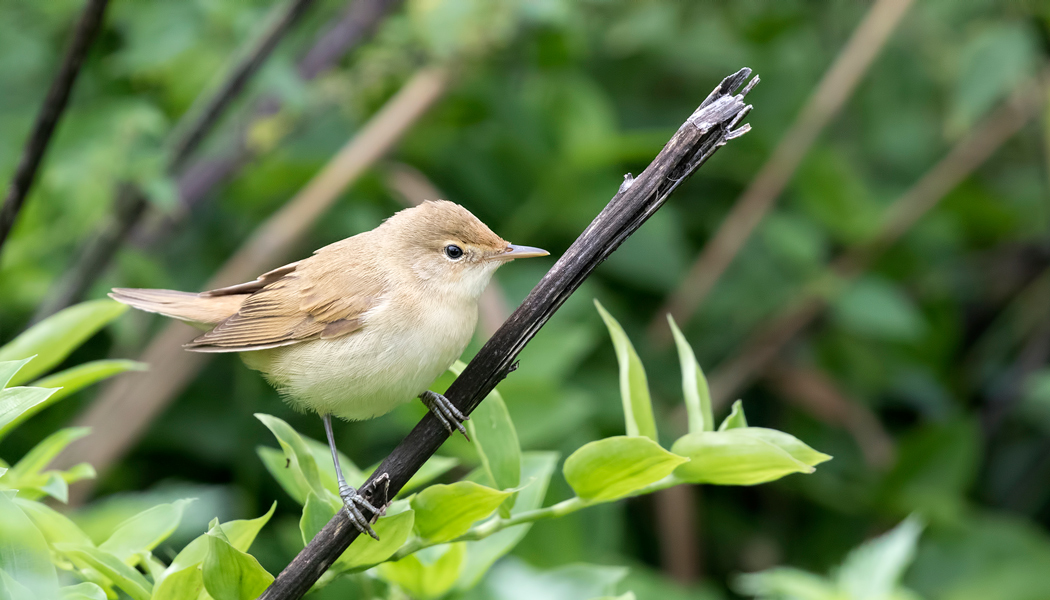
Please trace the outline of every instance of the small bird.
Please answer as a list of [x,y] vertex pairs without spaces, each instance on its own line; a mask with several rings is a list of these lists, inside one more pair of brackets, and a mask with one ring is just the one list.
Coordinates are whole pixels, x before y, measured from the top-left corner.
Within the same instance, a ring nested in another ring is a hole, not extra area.
[[331,416],[358,421],[379,416],[418,396],[451,434],[454,427],[466,435],[462,422],[467,418],[443,396],[427,389],[461,354],[473,335],[478,318],[478,300],[497,268],[512,259],[547,256],[546,250],[509,244],[462,206],[448,201],[429,201],[396,213],[374,229],[321,248],[310,257],[272,270],[249,282],[200,293],[155,289],[114,288],[109,297],[138,309],[182,320],[208,331],[184,346],[188,351],[217,353],[238,352],[249,367],[260,372],[295,409],[314,411],[321,416],[332,453],[341,497],[350,519],[360,531],[379,539],[360,509],[380,512],[347,483],[342,473],[332,431]]

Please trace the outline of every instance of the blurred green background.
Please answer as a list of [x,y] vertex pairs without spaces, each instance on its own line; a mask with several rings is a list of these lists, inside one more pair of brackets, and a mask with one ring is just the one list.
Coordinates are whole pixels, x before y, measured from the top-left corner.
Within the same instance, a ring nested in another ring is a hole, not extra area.
[[[294,26],[194,158],[217,159],[247,134],[253,151],[228,179],[186,208],[164,166],[170,132],[198,96],[208,93],[276,8],[264,0],[114,1],[29,199],[0,259],[0,344],[24,329],[87,241],[107,222],[119,182],[133,182],[148,192],[150,211],[85,297],[102,297],[111,286],[200,289],[256,227],[294,195],[421,65],[452,60],[454,76],[448,91],[387,156],[351,187],[285,258],[292,261],[327,243],[373,227],[404,204],[390,184],[395,163],[417,168],[448,198],[464,205],[507,240],[547,248],[553,257],[504,267],[495,278],[513,308],[613,195],[626,172],[639,173],[720,79],[746,65],[763,79],[750,95],[752,132],[724,147],[578,291],[522,354],[521,367],[501,385],[524,448],[570,452],[587,441],[623,432],[615,356],[591,299],[597,296],[624,325],[647,366],[662,437],[669,442],[685,432],[677,360],[670,346],[647,342],[649,326],[734,203],[771,154],[872,3],[855,1],[518,0],[494,3],[410,0],[383,19],[375,33],[328,71],[306,83],[297,73],[297,61],[347,4],[321,0]],[[493,577],[526,578],[529,571],[577,562],[631,566],[627,584],[640,598],[732,598],[732,576],[783,564],[826,573],[854,546],[918,511],[929,522],[904,583],[925,598],[1044,598],[1050,589],[1050,224],[1045,119],[1039,115],[1011,137],[858,278],[780,355],[778,373],[807,374],[823,394],[793,394],[786,377],[763,377],[743,392],[750,423],[783,429],[836,458],[812,474],[754,488],[701,488],[666,521],[668,505],[649,496],[538,524]],[[1034,0],[919,0],[910,7],[844,106],[805,155],[783,193],[684,331],[708,371],[739,352],[748,335],[826,276],[831,259],[876,233],[885,210],[1024,83],[1043,71],[1050,48],[1050,4]],[[276,573],[298,549],[298,510],[265,471],[254,449],[273,440],[252,413],[275,413],[308,436],[323,438],[320,419],[295,413],[235,357],[217,356],[99,483],[91,508],[100,519],[124,506],[195,494],[182,543],[216,514],[223,519],[260,515],[276,498],[279,511],[252,551]],[[9,178],[82,3],[2,1],[0,15],[0,180]],[[346,454],[364,466],[385,457],[423,412],[420,405],[365,423],[336,424],[337,442]],[[69,365],[100,357],[134,357],[163,323],[151,316],[129,313],[67,360]],[[0,450],[14,458],[85,410],[100,391],[94,388],[41,414],[5,440]],[[282,107],[261,124],[250,119],[263,99]],[[455,439],[443,451],[472,461],[468,445]],[[566,498],[570,490],[556,476],[548,499]],[[690,528],[684,542],[673,531],[683,521]]]

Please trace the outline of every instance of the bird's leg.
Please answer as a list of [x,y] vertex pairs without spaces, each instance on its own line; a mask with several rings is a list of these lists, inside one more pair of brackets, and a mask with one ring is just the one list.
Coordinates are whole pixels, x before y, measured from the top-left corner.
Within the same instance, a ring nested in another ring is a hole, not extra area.
[[332,453],[339,489],[339,494],[343,502],[349,521],[362,533],[366,533],[378,541],[379,538],[371,526],[369,520],[365,518],[361,511],[362,507],[370,510],[375,516],[382,512],[376,508],[347,483],[341,469],[332,429],[330,415],[322,415],[322,417],[330,448]]
[[463,434],[468,440],[470,439],[462,423],[470,418],[458,410],[444,395],[428,390],[422,393],[419,397],[423,403],[428,408],[451,435],[453,432],[453,427]]

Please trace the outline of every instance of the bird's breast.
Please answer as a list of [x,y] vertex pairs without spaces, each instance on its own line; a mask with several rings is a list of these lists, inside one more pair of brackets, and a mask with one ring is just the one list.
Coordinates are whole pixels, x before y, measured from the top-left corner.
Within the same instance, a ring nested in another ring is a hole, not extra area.
[[266,373],[267,377],[294,406],[353,420],[368,419],[385,413],[419,395],[459,357],[471,338],[477,321],[477,303],[389,301],[378,306],[367,314],[362,330],[334,339],[310,341],[265,351],[269,356],[244,356],[248,365]]

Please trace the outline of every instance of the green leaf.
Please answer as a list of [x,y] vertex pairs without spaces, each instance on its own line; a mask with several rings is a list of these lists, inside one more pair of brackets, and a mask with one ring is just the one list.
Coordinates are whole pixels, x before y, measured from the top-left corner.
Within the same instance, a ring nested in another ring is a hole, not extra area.
[[0,439],[24,421],[43,408],[43,403],[58,390],[51,389],[28,387],[14,387],[0,390]]
[[138,553],[147,550],[151,550],[173,533],[181,521],[185,506],[194,500],[184,499],[168,504],[163,504],[150,508],[131,517],[118,526],[105,542],[99,545],[100,549],[110,553],[131,565],[138,564]]
[[58,364],[85,341],[127,309],[125,305],[106,299],[85,302],[65,309],[36,324],[0,349],[0,361],[15,360],[36,355],[36,359],[16,373],[10,384],[15,385],[29,381],[46,372]]
[[645,371],[640,359],[626,334],[620,325],[595,298],[594,303],[607,327],[613,342],[619,365],[620,387],[626,422],[626,432],[628,436],[644,436],[656,441],[657,433]]
[[36,355],[18,360],[12,360],[0,362],[0,389],[6,388],[8,384],[16,373],[26,364],[32,360]]
[[[247,552],[258,533],[273,515],[276,507],[275,501],[268,512],[255,519],[230,521],[220,525],[220,530],[234,548],[243,552]],[[165,579],[175,573],[191,567],[195,568],[201,564],[207,556],[208,548],[208,534],[206,533],[196,538],[184,547],[175,557],[165,572]]]
[[254,600],[264,591],[274,579],[258,562],[254,557],[235,548],[214,529],[207,534],[208,552],[203,564],[202,574],[205,590],[216,600]]
[[[463,591],[474,588],[495,562],[512,550],[531,529],[533,523],[525,523],[507,528],[481,539],[468,544],[465,562],[455,588]],[[525,452],[522,458],[522,487],[512,511],[512,515],[540,508],[545,498],[550,480],[557,465],[558,455],[554,452]]]
[[47,543],[44,537],[31,520],[6,494],[0,493],[0,569],[11,579],[32,592],[32,598],[51,598],[57,595],[58,583],[56,572],[51,562]]
[[301,505],[305,503],[307,495],[312,491],[298,469],[293,469],[290,461],[282,450],[259,445],[256,449],[258,456],[269,473],[297,504]]
[[[517,433],[501,394],[495,388],[472,413],[466,425],[483,467],[488,475],[493,486],[499,489],[517,488],[520,482],[521,468],[521,452]],[[466,366],[462,361],[458,361],[449,368],[457,377]],[[512,506],[505,506],[508,512]]]
[[794,598],[810,600],[844,600],[841,592],[828,580],[812,573],[789,567],[778,567],[757,573],[740,575],[733,582],[733,589],[743,595],[764,598]]
[[377,541],[366,535],[359,535],[349,547],[336,561],[333,567],[339,571],[345,571],[379,563],[387,560],[405,543],[412,532],[415,521],[415,512],[409,509],[399,513],[385,516],[377,520],[373,527],[380,539]]
[[30,589],[16,580],[4,570],[0,568],[0,599],[5,600],[38,600],[36,594]]
[[300,529],[304,546],[321,530],[336,513],[338,507],[332,507],[330,503],[320,499],[312,492],[310,492],[304,505],[300,522]]
[[[321,442],[305,436],[299,436],[310,451],[318,468],[322,485],[332,493],[329,498],[330,502],[338,497],[338,482],[333,462],[331,456],[331,450],[327,442]],[[356,488],[361,486],[365,480],[365,476],[355,463],[339,451],[340,462],[345,478],[350,485]],[[341,503],[333,502],[333,506]]]
[[152,586],[144,576],[135,569],[121,561],[118,557],[95,547],[86,545],[64,544],[56,544],[56,549],[67,556],[81,569],[88,568],[96,570],[135,600],[149,600]]
[[149,367],[144,363],[130,360],[118,359],[111,360],[100,360],[84,363],[45,377],[33,383],[34,387],[57,388],[57,392],[49,398],[49,405],[97,382],[118,374],[130,371],[145,371]]
[[680,478],[691,483],[708,483],[720,485],[752,485],[775,480],[792,473],[812,473],[815,465],[831,458],[810,448],[789,434],[772,430],[748,427],[716,432],[691,433],[679,439],[671,449],[677,454],[689,457],[692,461],[679,467],[674,473]]
[[588,443],[576,451],[566,459],[563,470],[566,479],[577,495],[585,500],[598,501],[608,501],[622,497],[667,477],[681,464],[686,463],[690,459],[668,452],[651,439],[642,437],[616,436]]
[[463,542],[436,546],[410,555],[398,561],[384,563],[379,566],[380,574],[386,579],[395,583],[416,600],[428,600],[438,598],[446,594],[456,582],[462,567],[466,550]]
[[297,488],[310,490],[320,498],[330,502],[338,501],[338,497],[330,491],[322,482],[320,472],[314,455],[301,436],[283,420],[266,414],[258,413],[254,415],[274,434],[280,444],[292,473]]
[[22,458],[19,462],[15,464],[5,476],[5,480],[14,481],[25,481],[32,477],[37,475],[64,449],[72,442],[85,436],[90,433],[90,428],[82,427],[62,429],[50,435],[39,443]]
[[17,497],[14,502],[29,518],[41,533],[49,544],[53,545],[63,543],[82,545],[93,545],[91,540],[75,523],[65,516],[42,503]]
[[415,512],[415,527],[420,536],[435,542],[449,541],[466,532],[473,523],[492,514],[497,508],[512,492],[498,490],[467,481],[461,481],[448,485],[439,484],[428,487],[412,498],[411,505]]
[[106,595],[104,590],[95,583],[87,582],[77,584],[61,588],[61,600],[106,600]]
[[202,571],[198,566],[194,565],[166,575],[154,588],[151,600],[175,600],[196,599],[204,589]]
[[726,418],[719,426],[718,431],[725,431],[731,429],[742,428],[746,428],[747,424],[741,400],[738,400],[733,403],[730,414]]
[[460,464],[460,459],[438,455],[432,455],[424,464],[410,479],[403,488],[399,491],[398,495],[402,495],[427,484],[439,477]]
[[591,600],[637,600],[636,596],[633,592],[629,591],[619,596],[603,596],[594,598]]
[[714,423],[710,392],[707,380],[696,358],[693,350],[673,319],[672,315],[668,313],[667,318],[673,335],[677,350],[682,374],[682,385],[688,417],[688,432],[710,431],[714,430]]
[[923,528],[922,522],[917,517],[909,517],[892,530],[862,545],[850,552],[837,573],[838,586],[852,599],[861,600],[877,600],[890,597],[892,592],[897,589],[904,572],[914,559],[917,544]]

